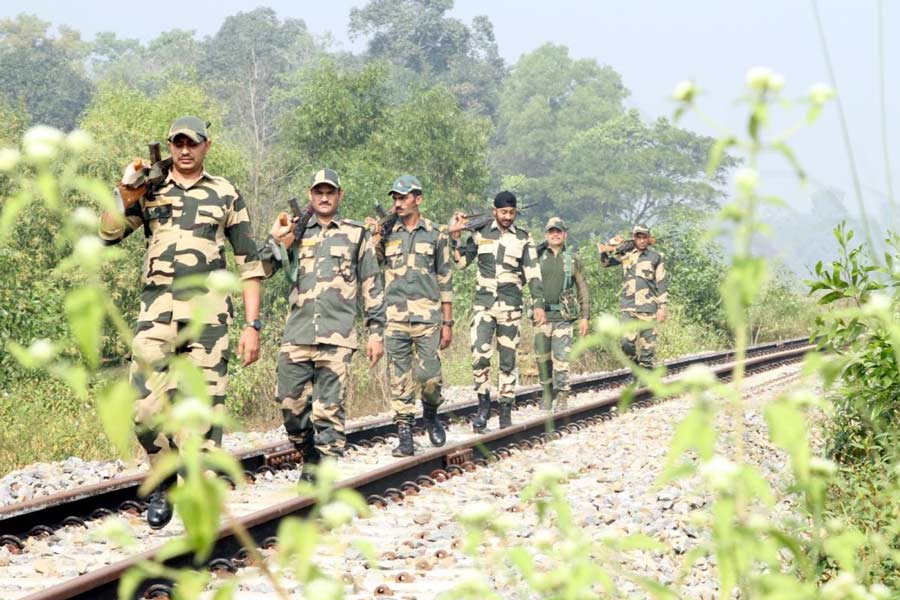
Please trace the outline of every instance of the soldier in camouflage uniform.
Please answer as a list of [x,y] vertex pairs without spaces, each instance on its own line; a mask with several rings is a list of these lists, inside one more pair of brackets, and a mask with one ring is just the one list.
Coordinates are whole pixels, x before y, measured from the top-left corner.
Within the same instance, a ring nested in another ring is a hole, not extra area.
[[[174,447],[174,441],[151,427],[152,418],[163,411],[177,384],[168,375],[168,360],[175,355],[184,355],[203,371],[215,410],[224,410],[228,356],[227,328],[234,314],[231,299],[196,286],[181,287],[178,281],[226,268],[225,247],[226,238],[234,250],[237,267],[244,284],[245,327],[237,350],[246,366],[257,360],[259,353],[259,331],[260,281],[264,274],[253,238],[247,207],[239,192],[228,180],[208,174],[202,166],[211,144],[204,121],[190,115],[176,120],[169,130],[168,145],[172,160],[168,174],[157,185],[147,186],[150,167],[139,159],[127,168],[120,187],[121,213],[105,212],[101,215],[99,236],[108,244],[116,244],[140,228],[147,238],[147,251],[142,274],[141,306],[132,349],[131,380],[139,394],[135,416],[138,438],[153,465],[162,451]],[[175,481],[171,477],[150,495],[146,520],[154,529],[167,525],[173,510],[164,493]],[[181,339],[191,320],[205,324],[195,339]],[[221,444],[222,431],[217,426],[207,433],[211,443]]]
[[579,332],[582,337],[587,334],[590,315],[589,293],[581,262],[573,248],[566,244],[567,230],[565,222],[560,217],[551,217],[545,226],[546,238],[537,248],[538,261],[540,265],[544,294],[546,322],[535,329],[534,347],[537,357],[540,380],[543,388],[544,409],[566,410],[570,390],[569,375],[569,357],[571,350],[574,321],[579,320]]
[[621,265],[624,273],[624,281],[620,303],[623,320],[653,323],[640,331],[629,333],[622,342],[622,348],[626,355],[643,367],[652,369],[656,344],[656,334],[655,323],[660,323],[666,320],[666,310],[668,279],[662,254],[650,247],[651,242],[650,231],[647,226],[638,224],[632,230],[633,240],[623,240],[618,236],[610,240],[607,245],[601,245],[601,265],[605,267]]
[[[338,174],[327,168],[315,172],[310,183],[308,197],[313,213],[300,240],[294,238],[295,222],[280,214],[260,254],[268,277],[279,268],[285,270],[291,283],[289,297],[290,311],[287,317],[277,367],[276,400],[280,403],[288,436],[303,457],[304,465],[317,464],[322,455],[337,457],[342,456],[346,441],[344,407],[350,361],[357,348],[356,321],[360,297],[364,308],[364,321],[368,331],[367,356],[373,368],[383,354],[383,331],[385,323],[384,294],[374,247],[369,233],[362,223],[341,218],[338,209],[344,195]],[[309,471],[304,468],[304,476],[309,478]]]
[[541,326],[545,320],[543,291],[535,249],[530,234],[514,225],[516,214],[516,198],[511,192],[503,191],[494,198],[493,222],[473,232],[461,248],[457,244],[467,220],[463,213],[457,213],[453,224],[449,229],[456,262],[461,269],[477,260],[478,270],[471,335],[473,359],[473,377],[479,404],[472,428],[478,433],[485,430],[490,410],[490,361],[495,335],[499,354],[499,378],[500,428],[511,426],[511,411],[514,395],[516,358],[523,307],[523,286],[527,282],[535,305],[534,323]]
[[452,340],[452,263],[449,239],[444,226],[439,227],[420,215],[420,205],[424,198],[420,182],[413,175],[403,175],[395,181],[389,193],[393,199],[393,212],[397,217],[388,221],[383,232],[371,218],[368,225],[376,225],[373,240],[384,271],[387,326],[385,340],[388,362],[388,374],[395,421],[398,425],[399,444],[393,451],[394,456],[411,456],[414,452],[412,429],[416,413],[415,397],[416,383],[421,387],[424,422],[433,446],[442,446],[447,438],[436,412],[442,401],[442,385],[441,366],[438,350],[447,348]]

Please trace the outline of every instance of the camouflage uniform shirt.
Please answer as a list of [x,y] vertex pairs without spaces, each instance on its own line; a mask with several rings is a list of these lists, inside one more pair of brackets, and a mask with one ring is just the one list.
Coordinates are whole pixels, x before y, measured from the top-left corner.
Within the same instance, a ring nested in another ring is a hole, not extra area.
[[621,310],[626,313],[655,314],[659,307],[667,303],[668,276],[665,268],[663,256],[652,247],[648,247],[643,252],[634,247],[624,252],[601,253],[601,265],[605,267],[621,264],[624,272],[624,281],[620,302]]
[[260,255],[264,262],[268,277],[277,267],[288,268],[296,255],[296,282],[292,285],[289,297],[290,309],[281,344],[302,345],[324,344],[356,349],[358,345],[355,323],[358,310],[358,288],[361,293],[365,319],[370,338],[381,340],[385,321],[384,297],[379,268],[370,234],[360,223],[342,218],[337,214],[325,228],[319,224],[317,216],[313,215],[309,222],[303,238],[289,250],[287,260],[283,260],[280,252],[271,240],[262,248]]
[[230,324],[233,317],[233,307],[230,297],[211,293],[197,286],[174,289],[175,282],[183,277],[202,275],[226,268],[225,239],[232,245],[241,279],[261,278],[265,275],[252,234],[248,210],[238,190],[227,179],[212,176],[204,171],[198,181],[186,189],[175,182],[171,174],[151,196],[142,198],[125,211],[124,225],[115,225],[105,219],[101,220],[100,237],[106,244],[116,244],[141,227],[149,234],[142,272],[141,306],[138,321],[164,323],[189,320],[196,317],[194,310],[198,303],[211,309],[200,314],[199,322],[215,324]]
[[530,235],[524,230],[513,225],[503,233],[495,219],[491,224],[475,231],[460,248],[460,258],[459,267],[464,268],[477,259],[478,269],[476,294],[474,303],[476,308],[488,309],[495,307],[501,310],[521,310],[523,305],[523,286],[527,283],[536,306],[543,306],[543,288],[535,248]]
[[440,324],[442,320],[441,303],[452,303],[452,263],[448,236],[443,229],[436,227],[429,219],[421,218],[410,232],[399,218],[378,249],[379,259],[385,266],[384,284],[387,321],[430,324]]

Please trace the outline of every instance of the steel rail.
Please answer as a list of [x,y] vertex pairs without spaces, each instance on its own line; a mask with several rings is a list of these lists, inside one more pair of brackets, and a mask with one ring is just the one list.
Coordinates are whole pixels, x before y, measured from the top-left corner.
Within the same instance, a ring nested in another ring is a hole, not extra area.
[[[592,402],[554,414],[552,418],[538,417],[448,446],[431,450],[338,482],[336,487],[354,489],[365,496],[370,504],[384,505],[440,481],[487,464],[519,450],[541,444],[612,417],[621,400],[619,394],[613,397]],[[127,570],[144,560],[152,559],[159,549],[154,549],[67,581],[38,593],[27,596],[25,600],[113,600],[117,598],[118,581]],[[272,546],[281,519],[290,516],[307,516],[314,504],[310,497],[298,497],[236,519],[259,546],[268,547]],[[233,570],[246,564],[246,552],[235,535],[233,525],[225,524],[221,529],[212,554],[204,564]],[[747,375],[800,360],[806,353],[815,349],[811,344],[788,350],[746,359],[744,365]],[[171,593],[170,582],[147,580],[139,589],[142,598],[168,598]],[[196,567],[193,553],[185,552],[166,559],[166,565],[175,568]],[[639,388],[631,393],[632,406],[648,406],[654,398],[649,388]],[[718,379],[727,379],[732,375],[735,362],[712,369]]]
[[[146,507],[136,494],[146,476],[144,472],[65,491],[0,508],[0,547],[6,546],[15,551],[22,548],[24,540],[34,535],[45,535],[60,527],[71,525],[83,525],[85,521],[106,516],[115,511],[126,511],[139,514]],[[299,458],[290,443],[286,440],[234,453],[248,477],[267,469],[288,467]],[[347,442],[350,447],[364,447],[395,437],[395,424],[390,416],[386,416],[347,430]],[[571,384],[573,393],[625,384],[633,378],[627,368],[606,373],[573,377]],[[675,373],[692,365],[727,361],[734,359],[734,351],[729,350],[709,352],[664,362],[667,372]],[[787,340],[757,345],[748,348],[748,357],[807,344],[809,338],[795,338]],[[439,416],[444,419],[471,419],[477,408],[477,402],[463,402],[449,405]],[[516,395],[515,404],[520,405],[541,401],[541,386],[533,385],[521,389]],[[420,416],[416,418],[415,430],[419,434],[424,426]],[[495,399],[491,405],[495,415],[500,407]]]

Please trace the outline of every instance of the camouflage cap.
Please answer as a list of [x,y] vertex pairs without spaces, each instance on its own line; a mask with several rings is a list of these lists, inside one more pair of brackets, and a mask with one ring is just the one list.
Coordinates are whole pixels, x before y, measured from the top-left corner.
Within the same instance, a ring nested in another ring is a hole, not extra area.
[[326,167],[317,171],[312,177],[310,182],[309,189],[313,188],[317,185],[324,183],[329,184],[339,190],[341,187],[340,179],[336,171]]
[[549,231],[551,229],[558,229],[562,231],[567,231],[567,227],[564,221],[559,217],[551,217],[548,221],[545,227],[545,231]]
[[632,236],[639,234],[644,234],[650,236],[650,228],[643,224],[635,224],[632,230]]
[[187,115],[178,118],[171,125],[167,139],[171,142],[177,135],[185,135],[197,144],[208,139],[207,127],[210,125],[196,116]]
[[389,193],[389,194],[398,193],[404,195],[416,190],[420,192],[422,191],[422,187],[419,181],[415,176],[406,174],[401,176],[395,180]]

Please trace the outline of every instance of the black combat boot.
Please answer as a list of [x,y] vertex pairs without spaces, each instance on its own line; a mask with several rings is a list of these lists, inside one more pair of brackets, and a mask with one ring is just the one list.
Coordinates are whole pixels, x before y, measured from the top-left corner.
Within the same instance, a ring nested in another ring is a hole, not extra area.
[[510,402],[500,403],[499,425],[500,429],[506,428],[512,425],[511,417],[512,403]]
[[433,446],[438,447],[443,446],[446,441],[446,435],[445,430],[438,416],[436,407],[423,406],[423,420],[431,442]]
[[322,456],[316,447],[312,439],[300,442],[294,442],[295,448],[301,456],[302,462],[301,480],[309,482],[314,482],[315,478],[314,469],[320,463]]
[[484,393],[482,394],[478,394],[478,405],[477,412],[472,421],[473,431],[477,433],[482,432],[486,429],[488,419],[490,415],[491,402],[490,393]]
[[398,457],[411,456],[414,454],[414,447],[412,431],[412,425],[406,422],[400,422],[397,426],[399,443],[392,451],[392,456]]
[[167,491],[177,482],[177,477],[173,475],[165,480],[153,490],[148,498],[146,517],[147,522],[151,529],[160,529],[166,526],[171,520],[173,516],[173,506],[167,497]]

